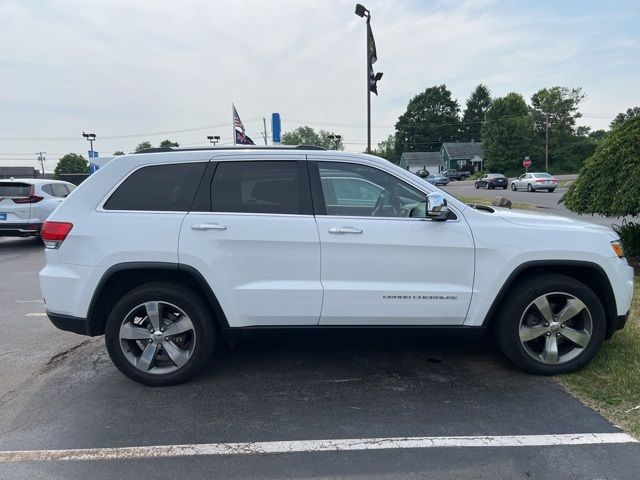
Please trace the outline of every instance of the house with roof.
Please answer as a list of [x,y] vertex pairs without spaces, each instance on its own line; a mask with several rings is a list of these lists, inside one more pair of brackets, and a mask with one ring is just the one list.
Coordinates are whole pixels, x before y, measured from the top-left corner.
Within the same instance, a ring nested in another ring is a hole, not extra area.
[[432,174],[436,174],[442,172],[442,158],[440,152],[404,152],[401,156],[399,166],[413,173],[417,173],[418,171],[425,170]]
[[478,171],[482,171],[484,154],[481,142],[475,142],[453,142],[443,143],[440,150],[440,154],[442,161],[445,170],[450,169],[455,169],[460,170],[463,166],[471,164]]

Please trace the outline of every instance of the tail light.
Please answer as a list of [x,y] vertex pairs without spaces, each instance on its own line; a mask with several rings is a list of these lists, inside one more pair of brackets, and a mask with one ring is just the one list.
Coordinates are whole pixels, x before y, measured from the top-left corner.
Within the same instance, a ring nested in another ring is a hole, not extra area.
[[538,179],[534,181],[537,183],[544,183],[545,181],[546,180]]
[[40,232],[41,237],[44,242],[46,248],[51,249],[57,249],[66,238],[73,227],[73,223],[61,222],[45,221]]
[[25,204],[36,203],[44,199],[44,197],[38,196],[35,195],[35,187],[32,185],[30,189],[29,196],[30,197],[26,197],[12,198],[13,202],[17,204]]

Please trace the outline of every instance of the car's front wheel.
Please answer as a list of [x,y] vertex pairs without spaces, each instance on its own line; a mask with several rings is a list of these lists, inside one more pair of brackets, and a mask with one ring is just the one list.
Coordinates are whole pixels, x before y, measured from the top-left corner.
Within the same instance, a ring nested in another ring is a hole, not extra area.
[[478,182],[475,182],[475,188],[478,189],[479,189],[479,186]]
[[573,278],[562,275],[541,274],[523,279],[509,292],[509,296],[500,309],[496,318],[495,331],[497,342],[504,354],[518,366],[532,373],[548,375],[573,371],[582,367],[596,355],[605,337],[606,321],[604,310],[598,298],[590,288]]
[[215,343],[215,332],[212,314],[208,305],[200,296],[190,289],[178,284],[163,282],[148,284],[137,288],[124,295],[116,304],[108,316],[105,328],[105,338],[108,352],[115,366],[128,377],[140,383],[148,385],[170,385],[184,382],[199,372],[210,358]]
[[514,191],[518,190],[517,189],[516,185],[512,182],[511,186],[511,190]]

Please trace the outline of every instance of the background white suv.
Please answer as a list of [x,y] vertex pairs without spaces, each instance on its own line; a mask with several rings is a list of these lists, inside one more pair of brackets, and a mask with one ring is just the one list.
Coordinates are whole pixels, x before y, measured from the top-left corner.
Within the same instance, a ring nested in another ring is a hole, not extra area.
[[0,236],[14,236],[22,237],[38,235],[43,223],[58,206],[76,187],[72,184],[64,181],[40,179],[11,179],[7,180],[0,180]]
[[48,263],[39,276],[49,318],[59,328],[87,335],[105,334],[107,347],[114,364],[132,380],[160,386],[184,381],[206,365],[219,332],[257,331],[277,327],[316,329],[360,328],[477,335],[492,329],[503,352],[519,366],[534,373],[550,374],[578,369],[595,355],[603,341],[624,325],[631,303],[633,271],[625,261],[618,236],[611,229],[563,218],[497,208],[467,206],[422,179],[382,159],[369,155],[299,148],[214,149],[176,149],[118,157],[90,177],[53,214],[42,230]]

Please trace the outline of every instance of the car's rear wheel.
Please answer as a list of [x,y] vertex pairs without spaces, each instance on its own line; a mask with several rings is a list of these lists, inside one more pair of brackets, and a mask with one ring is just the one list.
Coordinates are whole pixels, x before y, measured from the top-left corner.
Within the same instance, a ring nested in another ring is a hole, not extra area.
[[532,192],[533,190],[531,184],[527,184],[527,190],[528,192]]
[[148,385],[170,385],[184,382],[199,372],[210,358],[215,343],[215,332],[212,314],[208,305],[202,298],[190,289],[177,284],[163,282],[144,285],[129,292],[118,301],[110,313],[106,322],[105,337],[108,352],[115,366],[128,377],[140,383]]
[[573,371],[582,367],[595,356],[605,338],[606,320],[604,310],[597,296],[585,285],[573,278],[562,275],[536,275],[520,282],[509,292],[509,296],[500,309],[496,320],[495,331],[497,342],[504,354],[518,366],[532,373],[548,375]]
[[475,184],[475,188],[478,189],[479,189],[479,185],[477,181]]
[[551,188],[547,190],[551,193],[555,191],[555,188]]

